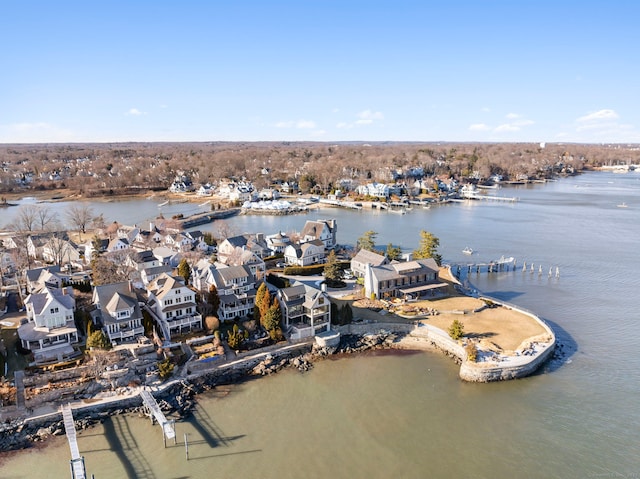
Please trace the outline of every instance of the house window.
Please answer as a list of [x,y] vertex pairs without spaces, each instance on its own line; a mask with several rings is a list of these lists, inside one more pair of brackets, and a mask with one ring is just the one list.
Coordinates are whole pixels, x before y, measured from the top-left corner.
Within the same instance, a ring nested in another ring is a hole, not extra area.
[[178,317],[182,316],[183,313],[182,310],[177,310],[176,313],[176,317]]
[[177,297],[176,296],[175,301],[176,303],[180,303],[181,302],[181,298]]
[[51,308],[50,311],[51,314],[57,313],[59,312],[59,308],[57,307],[53,308]]
[[171,318],[173,316],[173,312],[170,311],[166,313],[166,317],[169,318]]
[[165,300],[165,306],[173,304],[173,300],[172,299],[169,299]]
[[186,310],[186,314],[191,314],[192,312],[192,308],[187,308]]

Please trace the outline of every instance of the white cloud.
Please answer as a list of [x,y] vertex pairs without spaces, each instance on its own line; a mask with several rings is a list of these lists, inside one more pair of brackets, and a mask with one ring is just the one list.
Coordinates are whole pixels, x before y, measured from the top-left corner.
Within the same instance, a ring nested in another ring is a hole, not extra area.
[[360,119],[355,122],[358,125],[365,125],[372,124],[374,120],[372,119]]
[[384,115],[380,112],[374,112],[368,109],[357,114],[357,117],[361,120],[371,120],[370,124],[373,120],[380,120],[384,119]]
[[325,135],[327,131],[320,129],[312,132],[311,135],[314,137],[320,137]]
[[336,128],[343,129],[348,129],[353,127],[353,125],[345,122],[338,122],[340,123],[336,124]]
[[299,120],[296,124],[296,128],[303,129],[311,129],[316,127],[316,125],[314,121],[306,120]]
[[501,125],[500,125],[494,129],[494,132],[511,132],[520,131],[520,127],[516,125],[512,124],[503,124]]
[[136,108],[130,108],[125,114],[125,115],[130,116],[137,116],[146,115],[146,112],[143,112],[139,110]]
[[521,115],[514,113],[508,113],[506,116],[507,119],[516,119],[521,117]]
[[485,112],[489,112],[492,110],[488,107],[484,107],[480,110],[482,111]]
[[610,109],[603,109],[598,111],[590,113],[584,116],[578,118],[576,121],[581,123],[598,121],[607,120],[614,120],[619,118],[619,116],[614,110]]
[[490,127],[487,125],[483,123],[478,123],[470,125],[468,129],[471,131],[486,131],[490,130]]

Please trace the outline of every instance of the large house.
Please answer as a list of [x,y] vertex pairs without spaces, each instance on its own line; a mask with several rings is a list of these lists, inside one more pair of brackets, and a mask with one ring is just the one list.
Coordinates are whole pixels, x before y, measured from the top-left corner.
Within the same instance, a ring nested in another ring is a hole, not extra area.
[[277,290],[277,296],[281,307],[283,327],[293,340],[314,336],[319,333],[330,330],[331,310],[329,298],[326,292],[297,281],[293,286]]
[[388,185],[376,182],[358,186],[356,190],[358,194],[376,197],[381,198],[388,198],[390,195],[390,190]]
[[173,333],[179,333],[202,328],[202,316],[196,312],[195,292],[186,285],[181,277],[163,273],[154,280],[147,286],[148,298],[147,304],[161,324],[166,340]]
[[76,354],[73,344],[78,343],[78,333],[74,321],[75,302],[72,287],[60,288],[45,287],[38,292],[33,292],[25,299],[25,303],[28,321],[18,328],[18,334],[23,348],[31,351],[34,355],[34,361],[39,364],[57,361],[62,361]]
[[238,248],[251,251],[261,258],[266,257],[269,253],[269,249],[262,233],[254,234],[247,234],[230,237],[225,239],[218,244],[218,253],[217,253],[219,260],[225,262],[226,258],[237,253]]
[[449,285],[438,281],[439,267],[433,258],[401,262],[394,262],[377,266],[366,264],[364,278],[365,295],[368,297],[372,296],[382,299],[396,297],[407,299],[414,299],[426,294],[432,295],[439,290],[445,288]]
[[284,251],[284,258],[287,265],[304,266],[315,264],[323,263],[326,257],[324,244],[321,240],[317,239],[308,242],[288,245]]
[[138,298],[131,283],[127,281],[118,283],[95,286],[93,293],[93,303],[96,309],[91,314],[93,322],[98,327],[102,328],[112,344],[134,340],[139,336],[144,335],[143,319]]
[[369,265],[375,267],[390,263],[388,259],[385,255],[383,255],[364,249],[360,249],[356,255],[352,259],[350,263],[353,274],[357,277],[364,277],[366,270],[366,266]]
[[64,278],[60,271],[60,267],[56,265],[38,268],[28,270],[24,272],[26,287],[26,292],[29,293],[43,289],[44,287],[57,288],[61,288],[63,284]]
[[337,222],[334,218],[327,220],[307,221],[300,235],[300,243],[303,243],[318,240],[322,241],[326,249],[333,249],[337,243]]
[[207,276],[206,284],[210,287],[212,284],[216,288],[220,301],[219,309],[216,313],[221,321],[225,321],[232,320],[238,317],[242,318],[252,316],[254,310],[256,291],[256,279],[249,267],[244,265],[232,266],[221,266],[216,267],[212,265],[207,271]]

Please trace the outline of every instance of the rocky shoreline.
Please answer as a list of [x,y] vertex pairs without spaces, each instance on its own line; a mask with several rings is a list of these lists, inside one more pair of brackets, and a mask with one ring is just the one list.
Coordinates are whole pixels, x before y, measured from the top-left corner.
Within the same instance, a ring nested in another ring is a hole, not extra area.
[[[220,386],[237,384],[254,377],[270,375],[285,369],[295,368],[303,373],[312,369],[314,362],[333,356],[357,354],[366,351],[386,349],[394,349],[394,344],[398,338],[398,334],[385,331],[362,335],[348,334],[341,337],[340,344],[335,348],[320,347],[310,344],[303,345],[296,350],[273,351],[258,359],[248,360],[228,368],[219,368],[171,381],[153,394],[161,409],[166,415],[181,419],[189,416],[197,404],[197,396]],[[0,425],[0,453],[6,453],[44,445],[51,437],[65,435],[61,412],[40,417],[16,420]],[[133,395],[116,401],[91,403],[73,408],[74,421],[78,432],[104,422],[108,417],[121,414],[146,414],[139,395]]]

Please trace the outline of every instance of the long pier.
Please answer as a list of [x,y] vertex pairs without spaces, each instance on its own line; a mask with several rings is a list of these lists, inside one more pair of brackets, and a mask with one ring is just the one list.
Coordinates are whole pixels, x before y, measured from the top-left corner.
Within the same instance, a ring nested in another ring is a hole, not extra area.
[[66,434],[69,444],[71,452],[71,459],[70,463],[71,467],[72,479],[86,479],[86,471],[84,462],[84,458],[80,456],[79,449],[77,442],[75,425],[70,404],[62,405],[62,416]]
[[351,202],[342,201],[336,200],[320,199],[319,202],[326,205],[341,207],[359,210],[363,209],[361,205],[356,205],[355,203]]
[[161,426],[163,434],[163,441],[166,448],[166,439],[173,439],[175,444],[176,438],[175,425],[174,421],[167,420],[155,399],[148,390],[140,390],[140,396],[152,422],[155,420]]

